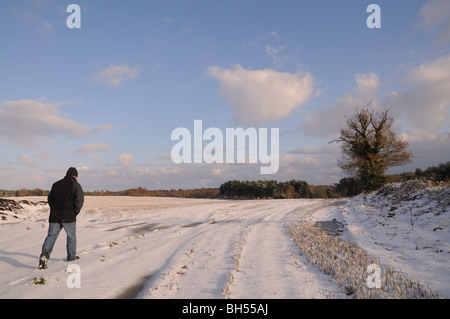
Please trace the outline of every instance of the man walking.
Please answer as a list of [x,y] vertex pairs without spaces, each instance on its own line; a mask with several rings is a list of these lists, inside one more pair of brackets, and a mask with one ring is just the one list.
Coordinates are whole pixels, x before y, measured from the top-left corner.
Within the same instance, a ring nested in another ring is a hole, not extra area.
[[77,182],[78,174],[76,168],[70,167],[67,172],[65,177],[61,180],[54,183],[48,197],[48,202],[50,210],[48,234],[42,247],[42,252],[40,256],[38,269],[47,269],[47,262],[53,249],[55,243],[62,228],[64,228],[67,235],[67,242],[66,246],[67,252],[67,261],[72,261],[80,258],[76,255],[76,217],[80,212],[84,202],[84,195],[81,185]]

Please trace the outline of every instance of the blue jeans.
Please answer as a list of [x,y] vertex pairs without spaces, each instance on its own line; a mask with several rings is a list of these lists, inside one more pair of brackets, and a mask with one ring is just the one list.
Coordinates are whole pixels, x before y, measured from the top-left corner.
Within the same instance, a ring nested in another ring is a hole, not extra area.
[[50,255],[61,230],[64,228],[67,235],[67,241],[66,245],[67,255],[67,260],[70,261],[75,259],[76,255],[76,246],[77,242],[76,237],[76,221],[71,223],[49,223],[48,235],[47,236],[42,247],[41,257],[44,256],[48,259],[50,259]]

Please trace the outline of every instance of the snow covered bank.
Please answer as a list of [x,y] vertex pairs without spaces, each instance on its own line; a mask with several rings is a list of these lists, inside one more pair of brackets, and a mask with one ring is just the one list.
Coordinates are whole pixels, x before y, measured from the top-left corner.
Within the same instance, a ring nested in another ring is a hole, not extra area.
[[384,187],[377,192],[366,196],[360,195],[350,201],[348,206],[342,210],[348,225],[348,237],[379,258],[382,262],[402,271],[407,276],[436,289],[442,295],[450,298],[450,188],[445,186],[433,186],[429,183],[418,181],[409,181],[401,184],[391,184]]
[[[45,198],[39,198],[33,201],[29,199],[14,199],[0,198],[0,224],[7,222],[12,222],[20,220],[24,220],[35,217],[37,212],[50,212]],[[34,212],[30,214],[30,210]]]
[[398,272],[400,276],[430,287],[441,296],[450,297],[450,188],[445,186],[433,186],[429,183],[418,181],[410,181],[403,183],[389,184],[378,191],[368,195],[361,194],[345,202],[337,202],[333,209],[325,207],[302,217],[311,223],[322,220],[335,220],[345,225],[341,239],[354,243],[379,260],[381,264]]

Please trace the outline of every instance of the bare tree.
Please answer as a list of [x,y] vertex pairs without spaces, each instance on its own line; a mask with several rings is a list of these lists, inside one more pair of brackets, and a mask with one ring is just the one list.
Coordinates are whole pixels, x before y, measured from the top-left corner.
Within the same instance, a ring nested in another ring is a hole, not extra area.
[[389,109],[379,113],[375,113],[368,108],[369,104],[360,111],[356,110],[356,114],[351,117],[346,117],[347,128],[341,130],[339,138],[330,142],[340,142],[343,155],[338,164],[346,172],[357,176],[364,190],[369,191],[377,189],[385,184],[387,179],[385,173],[389,167],[398,166],[411,162],[412,153],[407,150],[408,145],[407,141],[400,139],[392,129],[393,119],[389,114]]

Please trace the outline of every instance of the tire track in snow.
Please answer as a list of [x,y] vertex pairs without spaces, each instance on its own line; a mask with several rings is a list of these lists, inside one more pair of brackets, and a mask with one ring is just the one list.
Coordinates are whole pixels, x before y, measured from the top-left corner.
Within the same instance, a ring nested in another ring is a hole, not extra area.
[[208,214],[208,222],[198,223],[192,227],[184,228],[183,239],[163,265],[145,286],[146,288],[137,296],[143,298],[221,298],[227,281],[227,275],[235,266],[236,256],[235,251],[238,246],[241,237],[255,220],[261,218],[261,211],[264,211],[266,204],[257,202],[253,203],[231,202],[224,202],[223,206],[215,207],[212,213]]
[[216,208],[209,216],[210,223],[206,223],[187,229],[182,241],[154,277],[153,276],[139,296],[145,298],[312,298],[327,298],[341,293],[328,276],[324,275],[311,266],[301,254],[297,246],[291,240],[285,229],[285,218],[295,210],[313,207],[317,205],[309,201],[297,202],[293,207],[292,202],[264,201],[263,202],[226,205]]
[[[293,211],[292,205],[281,207],[275,203],[269,207],[265,213],[252,225],[242,243],[241,251],[239,257],[238,266],[229,276],[229,284],[226,290],[225,298],[327,298],[341,293],[334,284],[330,282],[328,277],[318,272],[303,258],[299,258],[300,252],[298,248],[290,239],[284,227],[285,218]],[[305,207],[311,207],[310,203],[304,202]]]
[[220,298],[222,288],[226,280],[226,273],[233,263],[231,256],[235,237],[241,227],[241,223],[225,210],[224,212],[229,218],[224,219],[216,215],[216,219],[210,218],[210,222],[184,229],[181,242],[164,264],[146,285],[144,290],[138,296],[142,298]]

